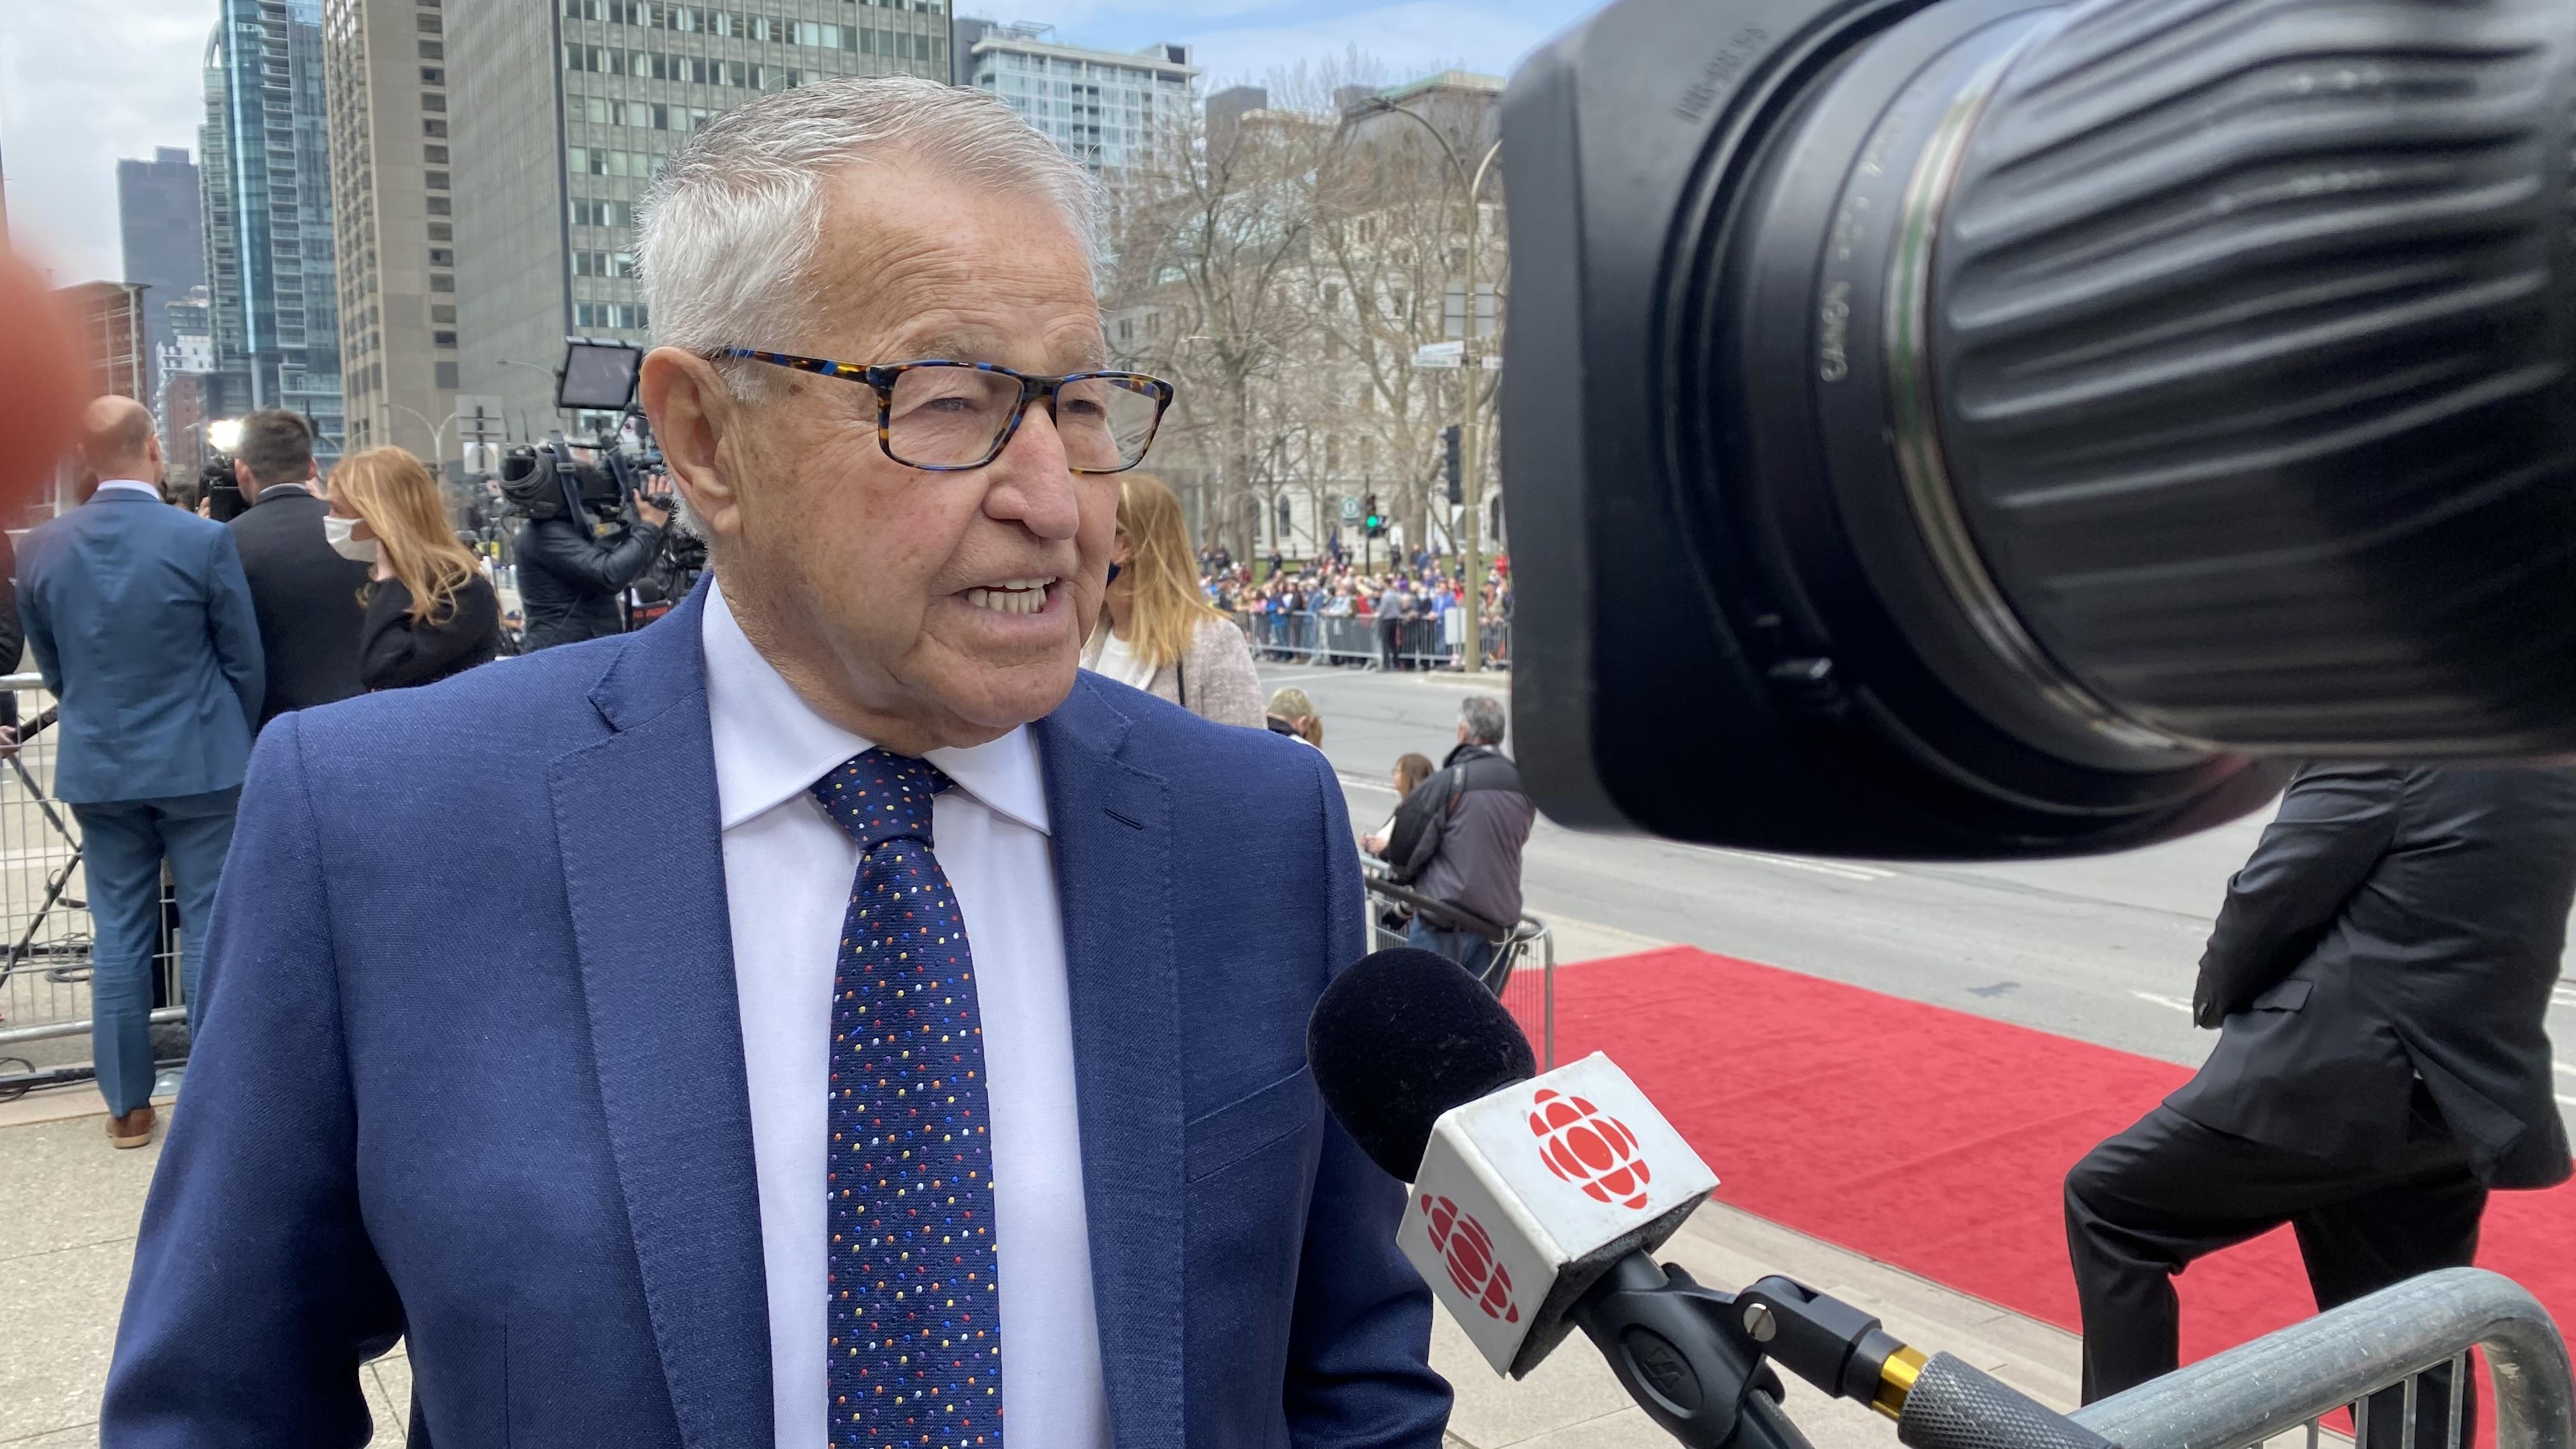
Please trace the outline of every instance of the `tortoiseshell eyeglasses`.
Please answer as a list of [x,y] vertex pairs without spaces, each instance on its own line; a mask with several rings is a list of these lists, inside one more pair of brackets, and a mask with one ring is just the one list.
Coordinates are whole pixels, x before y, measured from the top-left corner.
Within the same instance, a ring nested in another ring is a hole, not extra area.
[[1176,392],[1172,383],[1141,373],[1111,370],[1039,377],[989,363],[937,360],[865,365],[745,348],[723,348],[705,354],[709,361],[750,360],[867,384],[877,392],[877,434],[885,455],[906,466],[927,471],[965,471],[987,466],[1008,446],[1032,403],[1045,399],[1072,472],[1104,475],[1129,470],[1142,461]]

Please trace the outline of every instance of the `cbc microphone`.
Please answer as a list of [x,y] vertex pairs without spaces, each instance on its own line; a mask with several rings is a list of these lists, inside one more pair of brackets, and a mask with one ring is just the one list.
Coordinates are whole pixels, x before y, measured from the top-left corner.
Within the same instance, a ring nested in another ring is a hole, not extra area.
[[1398,1244],[1496,1371],[1523,1377],[1567,1335],[1574,1303],[1621,1259],[1660,1247],[1718,1183],[1714,1174],[1618,1067],[1598,1053],[1538,1077],[1529,1045],[1507,1010],[1470,975],[1435,952],[1399,947],[1364,958],[1327,988],[1311,1020],[1307,1047],[1315,1080],[1330,1110],[1364,1151],[1394,1178],[1413,1184]]
[[1475,978],[1444,957],[1416,947],[1378,951],[1342,973],[1321,995],[1307,1033],[1310,1071],[1330,1111],[1354,1142],[1390,1175],[1411,1185],[1397,1245],[1495,1370],[1522,1378],[1579,1325],[1643,1409],[1681,1442],[1710,1449],[1808,1449],[1780,1408],[1780,1386],[1764,1362],[1773,1358],[1829,1394],[1861,1400],[1897,1421],[1899,1440],[1915,1449],[2115,1449],[2097,1435],[1946,1353],[1927,1357],[1885,1333],[1873,1316],[1784,1278],[1767,1278],[1738,1294],[1715,1292],[1649,1257],[1718,1185],[1714,1173],[1617,1066],[1599,1053],[1540,1076],[1519,1024]]

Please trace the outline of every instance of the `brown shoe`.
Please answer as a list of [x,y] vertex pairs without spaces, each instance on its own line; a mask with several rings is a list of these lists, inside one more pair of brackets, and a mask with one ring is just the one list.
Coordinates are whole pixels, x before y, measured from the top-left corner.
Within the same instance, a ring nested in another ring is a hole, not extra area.
[[156,1109],[147,1103],[121,1116],[110,1115],[107,1122],[107,1131],[112,1147],[119,1149],[133,1149],[145,1146],[150,1142],[156,1123]]

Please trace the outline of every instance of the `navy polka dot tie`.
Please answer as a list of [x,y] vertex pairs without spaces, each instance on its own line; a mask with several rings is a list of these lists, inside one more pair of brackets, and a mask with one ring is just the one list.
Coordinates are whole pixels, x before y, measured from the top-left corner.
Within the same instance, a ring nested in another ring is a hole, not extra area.
[[872,749],[841,765],[811,788],[826,811],[859,845],[863,854],[845,918],[834,986],[827,1175],[828,1438],[834,1449],[963,1449],[1002,1445],[1001,1351],[987,1090],[973,965],[957,901],[932,849],[932,797],[952,782],[925,761]]

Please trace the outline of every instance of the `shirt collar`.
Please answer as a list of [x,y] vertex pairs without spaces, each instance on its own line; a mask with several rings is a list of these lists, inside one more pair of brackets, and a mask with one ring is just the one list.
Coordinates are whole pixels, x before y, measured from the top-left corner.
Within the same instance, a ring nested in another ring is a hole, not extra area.
[[162,493],[156,486],[139,480],[123,479],[101,480],[95,492],[106,492],[110,490],[139,493],[157,502],[162,500]]
[[[832,769],[872,747],[872,743],[823,717],[804,701],[743,633],[726,600],[720,582],[711,581],[703,611],[702,635],[721,828],[730,830],[802,794]],[[1042,776],[1033,737],[1025,726],[977,747],[931,750],[926,759],[989,808],[1043,834],[1050,833]]]
[[308,484],[300,482],[261,485],[252,505],[289,495],[314,496]]

